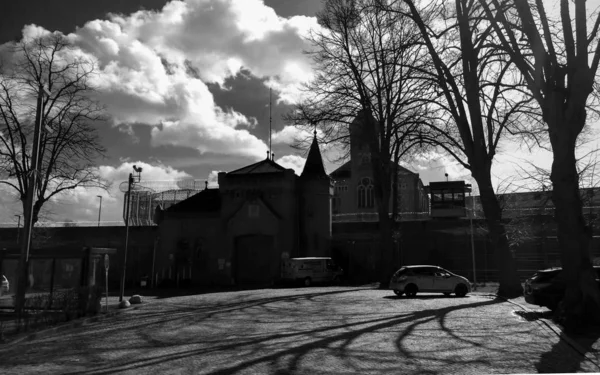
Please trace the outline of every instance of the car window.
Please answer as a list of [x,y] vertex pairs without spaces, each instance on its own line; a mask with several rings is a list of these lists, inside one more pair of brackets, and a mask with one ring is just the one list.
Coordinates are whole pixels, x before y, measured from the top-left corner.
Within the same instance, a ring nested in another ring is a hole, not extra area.
[[422,267],[424,268],[419,268],[415,270],[415,273],[422,276],[432,276],[435,274],[436,270],[435,268],[427,267]]
[[560,274],[560,270],[551,270],[553,271],[549,271],[539,272],[534,275],[534,280],[539,283],[549,282],[553,280]]

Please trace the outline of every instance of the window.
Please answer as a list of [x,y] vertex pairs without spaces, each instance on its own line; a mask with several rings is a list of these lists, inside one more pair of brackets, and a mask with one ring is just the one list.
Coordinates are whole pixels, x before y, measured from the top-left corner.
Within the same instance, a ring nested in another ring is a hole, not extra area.
[[371,154],[368,152],[362,152],[359,154],[360,160],[360,164],[369,164],[371,161]]
[[370,208],[374,207],[374,202],[373,187],[372,180],[367,177],[362,178],[357,188],[357,202],[359,208]]
[[339,213],[341,206],[341,198],[339,197],[335,197],[335,195],[332,199],[332,213],[335,214]]

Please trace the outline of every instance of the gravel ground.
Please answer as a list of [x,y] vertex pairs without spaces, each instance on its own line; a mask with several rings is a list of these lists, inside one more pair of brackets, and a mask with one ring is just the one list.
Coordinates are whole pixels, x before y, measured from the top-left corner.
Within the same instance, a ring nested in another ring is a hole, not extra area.
[[[218,374],[420,374],[451,373],[464,374],[562,372],[599,372],[594,356],[583,357],[533,314],[527,315],[517,305],[477,293],[460,298],[423,294],[411,299],[394,296],[392,292],[366,288],[342,287],[267,289],[215,293],[165,298],[147,298],[141,307],[105,320],[0,348],[0,370],[1,374],[52,373],[87,373],[91,374],[136,373],[175,374],[185,373]],[[593,352],[594,337],[587,349]],[[514,301],[523,305],[522,298]]]

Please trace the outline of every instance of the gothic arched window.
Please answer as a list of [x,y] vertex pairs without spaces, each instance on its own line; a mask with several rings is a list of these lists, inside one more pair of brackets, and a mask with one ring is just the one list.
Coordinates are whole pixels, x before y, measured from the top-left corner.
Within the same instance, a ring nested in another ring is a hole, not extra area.
[[361,179],[359,184],[357,188],[357,192],[358,208],[370,208],[374,207],[373,185],[372,181],[369,177],[365,177]]

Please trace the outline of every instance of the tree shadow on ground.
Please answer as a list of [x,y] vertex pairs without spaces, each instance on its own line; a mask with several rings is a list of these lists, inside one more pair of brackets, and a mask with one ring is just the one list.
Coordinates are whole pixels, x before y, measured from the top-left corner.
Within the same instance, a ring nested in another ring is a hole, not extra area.
[[[429,298],[445,299],[451,306],[403,311],[405,303],[399,303],[374,295],[380,302],[387,301],[386,313],[381,313],[376,307],[355,311],[349,307],[364,303],[364,293],[352,293],[365,288],[347,289],[308,292],[307,288],[295,294],[268,296],[268,292],[250,296],[234,294],[224,301],[210,304],[202,299],[162,304],[161,310],[150,309],[120,316],[109,325],[97,324],[74,334],[62,341],[56,337],[32,345],[22,345],[0,352],[0,363],[11,368],[50,364],[58,358],[80,357],[77,373],[108,374],[119,372],[141,372],[180,369],[212,374],[235,374],[251,369],[257,373],[308,373],[307,364],[317,366],[314,372],[331,373],[349,372],[354,373],[464,373],[466,368],[489,365],[495,356],[502,356],[507,363],[513,360],[514,353],[500,345],[490,343],[494,337],[505,335],[503,342],[511,342],[510,334],[491,331],[462,331],[472,324],[470,316],[479,309],[502,303],[499,299],[452,298],[433,296],[414,302],[426,304]],[[488,356],[473,355],[463,357],[458,350],[487,350]],[[427,350],[415,349],[415,340],[432,340]],[[439,345],[445,340],[452,340],[452,345],[446,345],[445,356],[441,356]],[[382,341],[389,341],[391,352],[377,348]],[[332,365],[326,364],[324,358],[339,362]],[[369,364],[377,365],[378,370],[366,368]],[[426,362],[435,362],[435,366],[425,367]],[[253,325],[268,327],[258,331]],[[188,327],[196,329],[186,333]],[[115,356],[110,361],[105,356]],[[326,357],[318,357],[325,351]]]
[[470,297],[468,296],[459,297],[453,294],[449,295],[439,294],[418,294],[413,297],[392,295],[384,296],[383,299],[398,300],[421,300],[442,299],[465,299]]
[[[585,372],[600,372],[600,359],[598,351],[598,345],[594,345],[600,338],[600,326],[593,326],[587,328],[586,332],[566,334],[560,331],[560,340],[555,344],[549,352],[543,354],[536,366],[539,373],[572,373],[584,371]],[[581,368],[584,363],[588,368]]]
[[[206,348],[184,350],[171,354],[166,354],[143,359],[132,359],[107,365],[89,372],[96,374],[107,374],[123,371],[144,371],[153,366],[194,357],[199,358],[219,352],[231,352],[240,353],[232,365],[224,364],[222,368],[208,373],[213,374],[235,374],[255,366],[265,365],[271,367],[278,367],[273,373],[292,373],[298,371],[302,361],[309,359],[312,352],[335,346],[335,352],[349,367],[353,366],[351,362],[358,360],[362,357],[366,360],[370,360],[368,351],[362,352],[351,348],[352,344],[362,336],[379,331],[392,330],[402,324],[410,324],[412,328],[431,320],[442,320],[448,314],[462,309],[473,308],[500,303],[500,300],[488,300],[438,309],[432,309],[353,322],[343,322],[338,319],[330,324],[311,330],[275,331],[269,334],[248,339],[221,340]],[[412,354],[403,349],[401,342],[413,329],[401,333],[397,340],[398,352],[409,358]],[[393,366],[387,373],[397,373],[402,369],[398,366],[398,357],[383,359]],[[453,358],[446,360],[453,365],[460,365],[466,362],[481,362],[481,360],[466,360],[459,358]],[[149,334],[146,338],[153,348],[165,343],[152,339]],[[365,370],[355,366],[352,370],[359,374]],[[436,373],[421,368],[416,373]],[[280,342],[274,351],[271,342]],[[435,351],[430,354],[435,358]],[[286,364],[279,363],[285,359]],[[437,357],[437,361],[445,361]],[[378,355],[375,351],[372,355]]]

